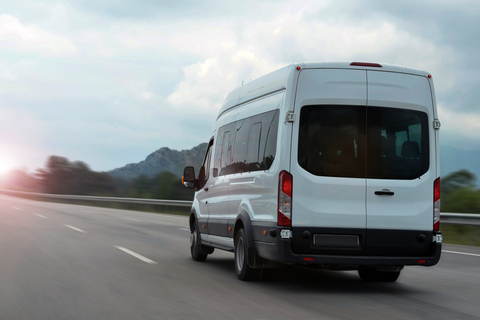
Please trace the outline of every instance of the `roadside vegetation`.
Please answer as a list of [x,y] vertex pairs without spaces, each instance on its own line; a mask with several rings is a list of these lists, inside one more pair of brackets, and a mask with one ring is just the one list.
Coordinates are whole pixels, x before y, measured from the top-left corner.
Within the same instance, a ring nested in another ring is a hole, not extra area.
[[[165,171],[150,177],[146,175],[141,175],[131,180],[116,178],[105,172],[93,172],[86,163],[79,161],[71,161],[66,158],[58,156],[50,156],[47,161],[45,166],[30,174],[22,170],[13,170],[0,181],[0,188],[32,192],[57,194],[80,195],[176,200],[193,200],[193,190],[184,188],[181,183],[181,179],[171,172]],[[459,170],[441,178],[441,212],[474,213],[480,214],[480,193],[475,175],[467,170]],[[441,229],[444,235],[445,242],[450,243],[480,246],[480,226],[470,226],[441,224]],[[78,201],[74,203],[123,209],[182,214],[189,214],[189,208],[135,204]]]
[[[476,178],[474,174],[466,170],[459,170],[441,178],[441,211],[455,213],[475,213],[480,214],[480,189],[476,188]],[[480,246],[480,226],[469,226],[461,225],[441,224],[441,229],[446,243]]]
[[[100,196],[176,200],[193,200],[193,190],[184,188],[181,183],[181,178],[168,171],[161,172],[151,177],[141,175],[131,180],[116,178],[105,172],[93,172],[86,163],[79,161],[71,161],[66,158],[52,155],[48,159],[44,168],[37,169],[34,173],[30,174],[22,170],[14,170],[3,176],[0,182],[0,188],[21,191],[55,194]],[[122,209],[185,214],[189,213],[188,208],[181,207],[120,203],[76,201],[69,200],[68,203],[109,207]],[[55,200],[61,202],[65,201]]]

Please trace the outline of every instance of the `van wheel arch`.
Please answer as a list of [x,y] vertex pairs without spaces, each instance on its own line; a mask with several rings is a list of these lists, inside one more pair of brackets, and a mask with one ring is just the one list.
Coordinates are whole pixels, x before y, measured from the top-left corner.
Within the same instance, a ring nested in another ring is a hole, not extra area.
[[246,246],[247,249],[246,254],[247,262],[247,266],[251,268],[261,268],[261,265],[257,264],[262,260],[257,256],[254,244],[253,235],[253,230],[251,225],[251,221],[249,216],[244,210],[237,216],[237,220],[234,229],[234,241],[237,237],[237,235],[240,230],[243,229],[245,234]]
[[190,248],[192,259],[196,261],[205,261],[208,255],[214,252],[214,248],[212,247],[201,244],[199,226],[195,215],[192,211],[189,221],[190,229]]

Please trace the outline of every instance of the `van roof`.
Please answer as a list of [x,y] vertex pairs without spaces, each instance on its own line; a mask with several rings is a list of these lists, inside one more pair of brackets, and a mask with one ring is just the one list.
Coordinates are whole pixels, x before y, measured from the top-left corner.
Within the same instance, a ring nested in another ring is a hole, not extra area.
[[298,68],[303,69],[350,69],[373,70],[378,71],[404,73],[422,76],[427,76],[430,74],[425,71],[399,66],[380,63],[350,62],[309,62],[305,63],[299,63],[291,64],[263,76],[247,83],[239,87],[228,94],[218,114],[218,118],[227,111],[241,104],[285,89],[292,73]]

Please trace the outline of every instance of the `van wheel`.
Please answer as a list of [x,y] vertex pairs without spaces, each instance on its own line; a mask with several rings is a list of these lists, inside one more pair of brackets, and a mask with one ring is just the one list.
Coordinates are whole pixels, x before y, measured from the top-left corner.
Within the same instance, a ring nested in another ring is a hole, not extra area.
[[237,233],[235,237],[235,252],[234,250],[235,269],[236,273],[239,280],[246,281],[252,280],[258,278],[259,273],[260,269],[255,269],[248,266],[247,259],[248,245],[246,235],[244,230],[242,227]]
[[400,274],[400,271],[389,272],[383,271],[378,271],[373,268],[367,268],[369,269],[364,269],[358,270],[359,275],[360,277],[363,281],[372,282],[395,282],[398,278]]
[[196,221],[193,225],[190,237],[190,247],[191,255],[194,261],[205,261],[207,257],[208,253],[210,253],[214,251],[212,250],[208,247],[203,246],[200,241],[200,235],[198,229],[198,228]]

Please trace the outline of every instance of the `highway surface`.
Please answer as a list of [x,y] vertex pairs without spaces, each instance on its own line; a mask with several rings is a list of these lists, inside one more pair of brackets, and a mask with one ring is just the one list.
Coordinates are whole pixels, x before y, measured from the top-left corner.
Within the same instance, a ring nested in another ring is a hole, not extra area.
[[433,267],[408,267],[404,269],[398,281],[392,284],[366,283],[361,281],[355,271],[339,272],[293,267],[281,268],[271,279],[254,282],[242,282],[237,280],[234,269],[233,254],[216,250],[205,262],[195,262],[190,258],[188,222],[187,217],[34,201],[0,195],[0,319],[257,319],[480,319],[480,247],[445,245],[440,263]]

